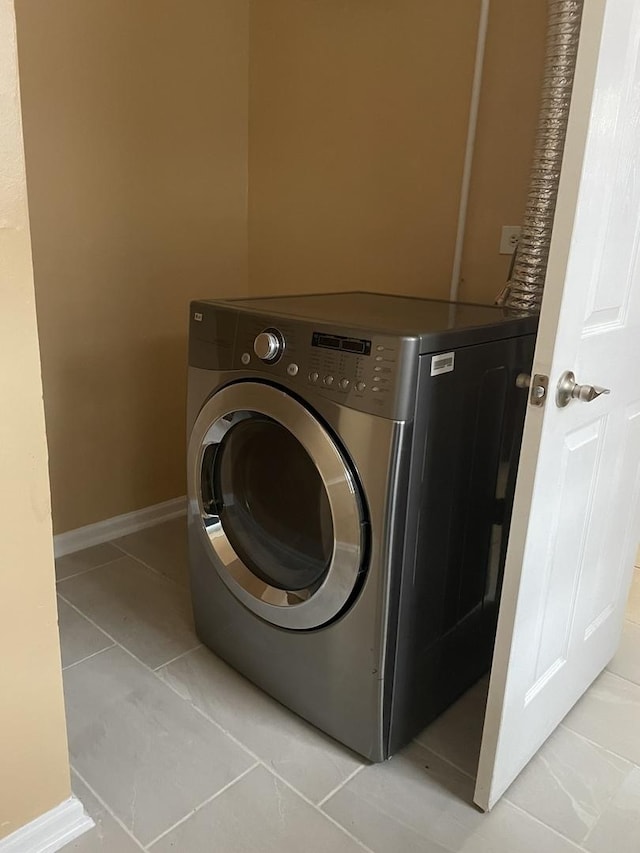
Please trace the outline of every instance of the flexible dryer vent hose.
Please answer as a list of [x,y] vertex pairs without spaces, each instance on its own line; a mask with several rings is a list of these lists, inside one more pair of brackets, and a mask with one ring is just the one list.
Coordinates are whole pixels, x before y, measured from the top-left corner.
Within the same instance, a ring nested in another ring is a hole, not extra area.
[[546,55],[539,118],[526,207],[523,219],[521,235],[509,281],[495,302],[519,313],[531,313],[539,311],[543,293],[565,141],[578,46],[583,4],[583,0],[549,0],[549,15],[547,32]]

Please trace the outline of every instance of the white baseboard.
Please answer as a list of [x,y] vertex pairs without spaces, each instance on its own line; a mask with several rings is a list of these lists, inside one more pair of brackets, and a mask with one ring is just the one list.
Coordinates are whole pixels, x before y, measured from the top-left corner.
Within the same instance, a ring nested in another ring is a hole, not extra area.
[[54,536],[54,552],[56,558],[120,537],[124,536],[165,521],[182,516],[186,513],[186,497],[183,496],[132,512],[117,516]]
[[94,826],[94,822],[85,812],[82,804],[74,795],[62,803],[14,832],[0,841],[0,853],[54,853],[73,840]]

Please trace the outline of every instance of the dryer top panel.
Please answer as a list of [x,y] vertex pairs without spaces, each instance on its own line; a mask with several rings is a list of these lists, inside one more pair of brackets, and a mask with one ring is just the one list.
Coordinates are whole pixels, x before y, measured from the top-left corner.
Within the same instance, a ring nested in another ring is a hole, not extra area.
[[421,353],[433,353],[444,347],[465,346],[527,334],[536,333],[538,316],[511,317],[506,310],[498,307],[365,292],[336,293],[270,297],[233,300],[210,300],[232,305],[236,309],[281,316],[308,322],[315,321],[401,337],[419,338]]

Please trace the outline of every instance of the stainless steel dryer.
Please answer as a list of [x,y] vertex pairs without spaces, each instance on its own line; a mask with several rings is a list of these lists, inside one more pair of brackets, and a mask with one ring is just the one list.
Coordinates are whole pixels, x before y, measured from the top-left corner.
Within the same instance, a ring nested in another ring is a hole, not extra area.
[[188,394],[188,475],[190,568],[196,629],[204,644],[289,708],[374,762],[396,751],[481,675],[489,666],[526,397],[514,380],[532,364],[536,320],[506,317],[502,309],[365,293],[346,293],[233,301],[199,301],[191,303]]

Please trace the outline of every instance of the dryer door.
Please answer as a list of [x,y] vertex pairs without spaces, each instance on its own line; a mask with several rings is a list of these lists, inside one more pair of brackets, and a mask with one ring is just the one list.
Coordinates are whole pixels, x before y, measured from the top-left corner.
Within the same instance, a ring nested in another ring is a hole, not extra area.
[[217,572],[234,595],[256,614],[273,624],[292,629],[308,629],[323,625],[340,613],[353,593],[363,564],[366,526],[360,492],[351,469],[325,427],[309,410],[282,389],[256,382],[240,382],[221,389],[205,404],[194,425],[188,452],[189,508]]

